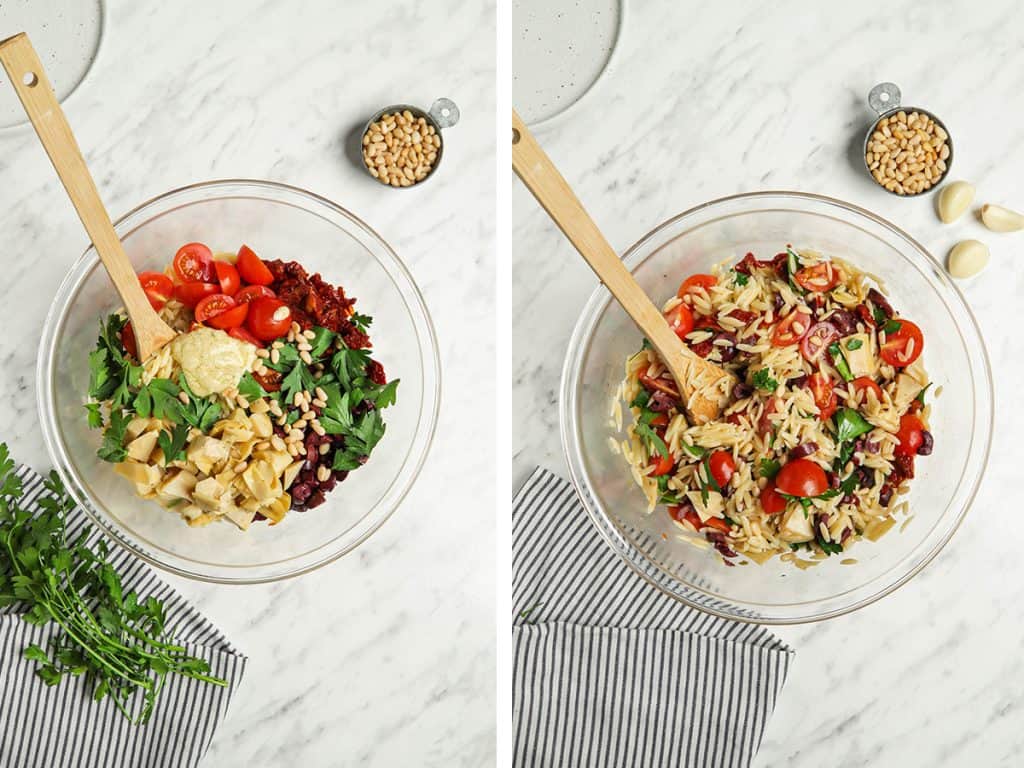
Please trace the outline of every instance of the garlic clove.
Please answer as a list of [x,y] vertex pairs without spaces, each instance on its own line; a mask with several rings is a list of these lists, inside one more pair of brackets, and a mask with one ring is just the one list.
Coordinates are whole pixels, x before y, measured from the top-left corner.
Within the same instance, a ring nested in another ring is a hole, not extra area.
[[940,192],[937,201],[937,210],[940,220],[944,223],[951,223],[960,217],[969,207],[975,196],[975,187],[970,183],[963,181],[957,181],[944,186]]
[[965,240],[955,245],[949,253],[948,262],[948,270],[951,276],[958,278],[966,278],[976,275],[985,268],[989,261],[990,255],[988,247],[982,242],[975,240]]
[[983,222],[988,229],[998,232],[1010,232],[1024,229],[1024,215],[997,205],[987,204],[981,207],[981,217]]

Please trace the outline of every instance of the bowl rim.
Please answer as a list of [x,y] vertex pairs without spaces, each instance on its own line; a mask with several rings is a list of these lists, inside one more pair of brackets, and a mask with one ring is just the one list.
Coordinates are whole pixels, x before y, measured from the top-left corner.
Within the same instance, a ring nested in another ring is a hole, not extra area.
[[[154,205],[186,193],[221,189],[244,188],[279,192],[306,198],[349,220],[382,247],[392,260],[392,266],[407,283],[408,294],[403,300],[422,316],[424,334],[420,360],[424,363],[423,403],[420,419],[423,440],[418,456],[410,454],[409,474],[404,486],[399,488],[390,505],[363,527],[358,536],[338,550],[291,571],[263,576],[215,576],[190,571],[182,567],[161,561],[125,538],[119,529],[97,511],[90,496],[82,490],[64,458],[59,433],[50,404],[52,371],[55,358],[55,343],[47,344],[61,327],[64,304],[58,304],[58,299],[66,294],[74,294],[82,277],[78,273],[91,261],[94,268],[100,264],[92,242],[72,264],[56,290],[42,328],[39,356],[36,367],[36,406],[44,442],[54,468],[68,492],[98,530],[132,555],[159,569],[194,581],[217,584],[263,584],[294,578],[322,568],[354,550],[371,536],[394,514],[414,485],[429,455],[436,433],[440,410],[442,375],[439,347],[433,321],[420,289],[408,267],[385,239],[357,215],[326,197],[297,186],[274,181],[243,178],[223,178],[192,183],[158,194],[135,206],[112,222],[115,228]],[[244,573],[249,566],[229,566],[228,568]],[[313,215],[323,218],[321,211],[308,211]],[[293,201],[274,201],[293,207]],[[287,562],[288,558],[275,561],[269,565]],[[407,468],[404,463],[398,474]]]
[[[576,350],[582,350],[586,335],[594,329],[598,308],[614,300],[603,284],[599,284],[588,298],[573,329],[564,360],[559,388],[559,422],[563,453],[574,489],[588,517],[607,544],[635,573],[662,593],[686,605],[714,616],[745,623],[764,625],[788,625],[809,624],[848,614],[880,600],[908,582],[934,560],[956,533],[974,502],[987,468],[993,438],[995,410],[994,386],[990,361],[983,334],[973,311],[955,282],[947,278],[946,283],[962,308],[978,340],[983,382],[978,382],[988,398],[988,409],[982,415],[987,428],[984,444],[979,447],[980,459],[976,474],[960,511],[950,527],[913,567],[889,584],[847,605],[810,616],[752,616],[733,613],[716,608],[713,602],[722,598],[696,585],[682,582],[688,588],[712,598],[710,605],[693,600],[666,588],[635,562],[635,558],[665,574],[666,572],[631,543],[618,528],[591,500],[586,469],[582,461],[577,461],[573,411],[569,406],[576,383],[572,370],[583,358]],[[764,190],[733,194],[698,204],[657,224],[624,251],[621,258],[631,272],[638,266],[628,262],[650,238],[688,218],[714,207],[739,201],[793,199],[834,206],[860,215],[900,237],[941,269],[940,264],[920,242],[899,227],[867,209],[830,196],[789,190]]]

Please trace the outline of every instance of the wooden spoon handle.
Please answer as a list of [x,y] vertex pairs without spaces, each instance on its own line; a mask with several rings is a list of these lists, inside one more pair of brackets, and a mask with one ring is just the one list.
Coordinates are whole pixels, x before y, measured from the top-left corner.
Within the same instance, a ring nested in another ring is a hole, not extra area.
[[145,359],[175,335],[151,307],[116,233],[42,65],[27,36],[22,33],[0,42],[0,59],[45,149],[122,301],[133,324],[140,358]]

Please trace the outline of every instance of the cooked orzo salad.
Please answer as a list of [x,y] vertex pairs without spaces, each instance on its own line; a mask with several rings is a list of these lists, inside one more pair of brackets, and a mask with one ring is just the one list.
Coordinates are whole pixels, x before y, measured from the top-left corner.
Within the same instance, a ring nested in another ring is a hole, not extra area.
[[894,525],[898,514],[909,515],[905,504],[897,501],[914,475],[915,457],[933,451],[925,395],[930,383],[921,359],[925,340],[919,327],[892,307],[879,280],[838,259],[790,248],[765,262],[748,254],[734,266],[687,278],[663,308],[673,330],[698,354],[733,371],[738,379],[718,420],[698,426],[688,424],[676,386],[656,353],[647,344],[626,362],[626,375],[612,412],[627,404],[634,418],[620,447],[653,512],[661,508],[684,532],[699,533],[731,565],[740,554],[759,563],[777,555],[800,562],[793,550],[807,549],[813,561],[844,552],[859,538],[877,539]]
[[289,511],[318,507],[329,491],[365,462],[386,431],[381,411],[395,402],[398,380],[387,381],[382,365],[370,357],[369,317],[354,311],[355,300],[295,262],[264,261],[245,245],[236,253],[216,253],[201,243],[189,243],[179,249],[166,272],[143,272],[138,277],[152,305],[179,334],[150,359],[138,361],[131,325],[120,311],[103,321],[95,350],[90,354],[89,425],[104,430],[98,455],[134,484],[137,494],[175,511],[192,527],[226,519],[245,531],[256,520],[280,523]]

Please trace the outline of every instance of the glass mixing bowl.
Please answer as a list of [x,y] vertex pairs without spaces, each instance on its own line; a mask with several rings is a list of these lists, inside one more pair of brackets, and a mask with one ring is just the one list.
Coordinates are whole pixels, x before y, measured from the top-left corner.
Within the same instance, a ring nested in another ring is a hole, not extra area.
[[37,370],[39,421],[50,457],[69,491],[101,528],[123,546],[150,563],[188,578],[225,583],[259,583],[298,575],[331,562],[363,542],[391,515],[415,481],[431,443],[439,407],[440,375],[437,345],[428,311],[410,273],[388,244],[354,215],[326,199],[297,188],[263,181],[230,180],[201,183],[166,193],[134,209],[114,225],[136,270],[163,270],[182,243],[201,240],[216,250],[235,250],[244,242],[266,258],[296,260],[358,299],[357,309],[373,317],[374,354],[391,378],[401,379],[396,403],[385,412],[387,431],[369,462],[336,487],[320,508],[292,513],[278,526],[255,523],[246,533],[221,522],[194,530],[153,502],[136,498],[132,486],[95,455],[101,433],[88,429],[83,408],[89,381],[88,353],[94,348],[100,320],[121,304],[92,247],[77,261],[57,292],[45,324]]
[[[729,618],[768,624],[798,623],[837,616],[873,602],[908,581],[934,557],[955,532],[974,496],[987,461],[993,421],[993,396],[990,369],[979,329],[963,298],[943,269],[908,235],[872,213],[834,199],[792,192],[764,192],[730,197],[701,205],[660,225],[627,251],[623,260],[656,305],[673,295],[681,280],[726,259],[736,261],[749,251],[765,259],[789,244],[839,256],[886,281],[895,307],[923,329],[926,341],[924,362],[934,384],[931,425],[935,440],[933,455],[919,460],[909,496],[912,520],[902,533],[898,525],[877,542],[861,540],[844,555],[858,562],[842,566],[839,556],[802,571],[775,558],[765,564],[725,567],[715,554],[677,540],[678,531],[661,506],[648,515],[645,498],[633,482],[624,458],[611,452],[609,437],[620,437],[609,419],[611,401],[624,375],[624,360],[640,348],[641,334],[603,286],[592,294],[574,330],[563,371],[560,410],[562,439],[573,482],[589,516],[612,548],[639,574],[666,593],[698,609]],[[623,430],[632,418],[626,410]]]

